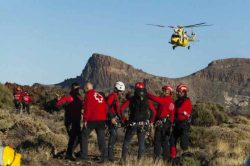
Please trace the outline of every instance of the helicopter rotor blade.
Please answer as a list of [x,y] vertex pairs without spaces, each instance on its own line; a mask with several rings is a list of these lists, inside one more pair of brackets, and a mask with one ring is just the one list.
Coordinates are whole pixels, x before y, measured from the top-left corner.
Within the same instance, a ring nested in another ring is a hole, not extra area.
[[202,23],[193,24],[184,26],[184,27],[191,26],[197,26],[206,24],[206,22],[202,22]]
[[167,26],[170,28],[177,28],[174,26]]
[[[193,27],[197,27],[208,26],[212,26],[214,24],[208,24],[204,25],[192,26],[191,25],[191,29]],[[186,27],[186,28],[190,28],[190,27]]]
[[167,26],[155,24],[145,24],[147,25],[159,27],[164,28]]
[[204,22],[202,23],[196,24],[184,26],[182,27],[187,28],[197,27],[206,26],[212,26],[212,24],[206,24],[206,22]]

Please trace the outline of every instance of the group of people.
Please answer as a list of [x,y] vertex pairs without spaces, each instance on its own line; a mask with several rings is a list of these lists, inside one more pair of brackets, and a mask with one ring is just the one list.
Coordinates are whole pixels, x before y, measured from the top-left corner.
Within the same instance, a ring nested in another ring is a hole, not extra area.
[[29,115],[30,113],[30,105],[32,101],[32,99],[28,92],[23,92],[21,88],[19,87],[17,87],[14,91],[13,95],[14,99],[14,102],[15,108],[18,113],[22,113],[24,111],[28,113]]
[[[191,101],[187,96],[188,87],[184,84],[179,84],[176,89],[177,98],[175,102],[173,101],[172,96],[174,92],[173,88],[168,85],[162,87],[162,93],[160,96],[156,96],[148,92],[143,82],[137,82],[134,87],[134,94],[127,97],[125,102],[121,104],[120,102],[121,95],[125,90],[125,86],[123,82],[119,81],[115,83],[113,92],[109,94],[107,98],[93,88],[93,84],[89,82],[84,86],[85,94],[84,100],[79,91],[81,86],[77,83],[72,83],[70,94],[59,98],[56,104],[58,107],[63,106],[65,109],[65,125],[69,136],[69,140],[66,154],[66,158],[72,160],[76,159],[73,153],[78,143],[80,143],[80,158],[84,160],[88,160],[88,140],[91,133],[94,129],[96,131],[99,149],[101,153],[101,158],[100,162],[114,161],[114,148],[117,138],[117,132],[118,126],[123,126],[126,130],[123,143],[120,163],[125,164],[127,157],[130,143],[133,135],[137,133],[138,141],[138,161],[143,158],[145,151],[145,140],[146,134],[150,128],[155,127],[154,142],[154,161],[158,162],[161,158],[165,161],[170,161],[175,159],[177,154],[176,145],[178,140],[180,140],[180,145],[184,152],[188,149],[189,139],[190,117],[192,112],[192,106]],[[109,137],[108,142],[108,146],[106,146],[105,135],[106,126],[108,127]],[[125,111],[128,106],[128,116],[125,115]],[[158,104],[156,110],[154,102]],[[83,125],[81,127],[81,121]]]

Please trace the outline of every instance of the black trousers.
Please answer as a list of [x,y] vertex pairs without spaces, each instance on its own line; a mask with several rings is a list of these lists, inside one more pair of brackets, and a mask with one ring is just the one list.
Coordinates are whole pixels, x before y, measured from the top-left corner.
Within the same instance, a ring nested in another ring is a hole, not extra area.
[[15,108],[18,113],[22,113],[20,112],[22,108],[22,102],[17,100],[14,100]]
[[172,134],[170,140],[170,145],[176,147],[176,145],[179,138],[180,140],[180,145],[183,150],[187,150],[189,145],[189,136],[190,124],[188,122],[184,121],[177,121],[175,124],[175,126]]
[[114,149],[114,146],[117,140],[117,127],[116,127],[113,125],[109,124],[109,130],[108,128],[109,132],[108,148],[108,157],[109,159],[113,159],[114,157],[114,151],[113,153]]
[[96,131],[98,144],[100,152],[101,152],[101,157],[102,159],[106,159],[107,157],[107,151],[105,139],[105,121],[92,121],[87,123],[87,127],[83,128],[82,133],[81,150],[81,154],[83,159],[88,159],[88,140],[91,133],[94,129]]
[[65,111],[64,121],[64,125],[65,125],[68,136],[70,137],[70,133],[72,126],[72,119]]
[[170,123],[165,123],[160,126],[157,126],[155,130],[154,143],[154,149],[155,159],[159,159],[162,154],[163,160],[168,160],[170,157],[170,147],[169,143],[170,135],[171,126]]
[[23,106],[25,111],[29,114],[30,114],[30,104],[27,102],[23,102]]
[[74,150],[76,147],[79,141],[81,142],[81,125],[80,120],[73,120],[71,123],[71,129],[69,131],[69,140],[67,150],[67,155],[71,156],[73,154]]
[[137,134],[138,142],[139,146],[138,153],[138,159],[141,159],[143,157],[145,150],[145,139],[146,131],[141,129],[141,127],[133,126],[129,126],[131,127],[128,127],[126,131],[124,140],[123,144],[122,153],[122,160],[125,161],[126,161],[127,156],[128,152],[129,145],[131,141],[132,137],[136,132]]

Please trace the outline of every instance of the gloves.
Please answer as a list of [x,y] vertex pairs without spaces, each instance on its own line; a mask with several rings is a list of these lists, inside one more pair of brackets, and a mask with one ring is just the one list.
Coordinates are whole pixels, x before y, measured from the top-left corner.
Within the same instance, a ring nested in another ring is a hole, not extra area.
[[189,114],[185,111],[184,110],[183,114],[188,117],[191,115]]

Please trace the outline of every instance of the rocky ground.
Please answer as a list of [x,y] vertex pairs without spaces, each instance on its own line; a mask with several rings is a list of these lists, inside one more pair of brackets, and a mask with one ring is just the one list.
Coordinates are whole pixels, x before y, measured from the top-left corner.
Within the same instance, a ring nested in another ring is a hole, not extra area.
[[[88,162],[79,160],[74,162],[64,159],[64,154],[67,143],[67,137],[63,122],[63,111],[55,112],[51,114],[34,106],[31,109],[31,115],[24,114],[20,115],[8,109],[0,109],[0,139],[3,145],[10,145],[16,148],[20,152],[22,153],[22,165],[59,165],[63,166],[80,165],[102,165],[97,163],[97,159],[99,154],[96,143],[95,134],[92,134],[90,144],[90,159]],[[212,165],[237,165],[242,165],[245,158],[249,155],[250,149],[250,121],[248,118],[241,116],[228,116],[223,121],[218,118],[207,122],[204,124],[200,123],[197,119],[191,129],[191,137],[190,135],[191,146],[189,150],[191,155],[180,157],[178,163],[172,165]],[[136,136],[131,143],[130,157],[127,164],[128,165],[148,165],[152,163],[153,148],[149,140],[147,143],[147,150],[145,159],[139,163],[136,162],[137,146]],[[118,165],[119,158],[121,154],[122,141],[124,134],[123,130],[120,130],[118,143],[115,149],[116,157],[116,161],[113,163],[108,163],[105,165]],[[160,162],[156,165],[167,165]],[[198,116],[206,116],[206,113]],[[212,118],[208,116],[205,119]],[[180,151],[178,155],[179,157],[181,152]]]

